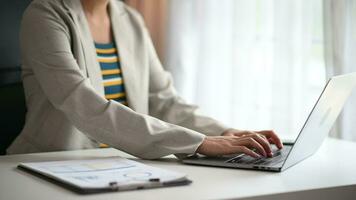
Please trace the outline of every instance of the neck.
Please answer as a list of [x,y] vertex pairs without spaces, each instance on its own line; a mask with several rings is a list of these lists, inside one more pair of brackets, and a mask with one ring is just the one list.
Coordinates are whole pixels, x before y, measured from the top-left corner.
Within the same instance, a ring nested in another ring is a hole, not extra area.
[[107,14],[107,9],[109,1],[110,0],[81,0],[81,1],[84,11],[87,15],[94,16],[106,16]]

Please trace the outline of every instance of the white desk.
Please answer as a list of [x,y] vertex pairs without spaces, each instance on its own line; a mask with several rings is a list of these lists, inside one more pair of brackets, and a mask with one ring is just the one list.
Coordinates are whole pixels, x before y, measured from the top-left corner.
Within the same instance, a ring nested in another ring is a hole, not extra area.
[[0,156],[0,200],[15,200],[19,199],[34,200],[50,200],[81,199],[91,200],[112,199],[141,199],[163,199],[167,200],[209,199],[299,199],[356,199],[356,143],[332,139],[327,139],[319,151],[313,156],[291,168],[281,173],[240,170],[209,167],[192,166],[181,164],[173,157],[162,159],[158,161],[141,161],[154,166],[169,169],[186,173],[193,182],[191,185],[187,186],[123,192],[116,192],[87,195],[80,195],[47,181],[15,168],[19,162],[41,161],[75,159],[88,159],[112,156],[120,156],[132,158],[126,154],[114,149],[101,149],[20,155]]

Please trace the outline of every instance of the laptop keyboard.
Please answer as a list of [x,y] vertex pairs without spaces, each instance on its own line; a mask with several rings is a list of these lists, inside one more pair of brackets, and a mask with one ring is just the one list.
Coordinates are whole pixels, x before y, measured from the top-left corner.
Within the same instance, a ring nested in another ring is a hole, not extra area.
[[246,164],[255,165],[275,165],[283,162],[288,154],[290,148],[284,148],[281,150],[277,150],[273,151],[273,155],[272,157],[268,157],[254,158],[250,156],[243,154],[237,156],[233,158],[227,160],[226,163]]

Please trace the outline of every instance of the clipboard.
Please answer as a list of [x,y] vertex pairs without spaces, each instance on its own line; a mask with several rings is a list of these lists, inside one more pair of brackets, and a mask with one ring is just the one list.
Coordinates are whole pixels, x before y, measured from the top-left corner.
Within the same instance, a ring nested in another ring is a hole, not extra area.
[[49,161],[50,162],[39,162],[19,163],[18,168],[66,188],[81,194],[88,194],[104,192],[109,192],[135,190],[153,188],[179,186],[191,184],[193,182],[187,178],[185,174],[150,166],[128,159],[117,157],[108,158],[85,160]]

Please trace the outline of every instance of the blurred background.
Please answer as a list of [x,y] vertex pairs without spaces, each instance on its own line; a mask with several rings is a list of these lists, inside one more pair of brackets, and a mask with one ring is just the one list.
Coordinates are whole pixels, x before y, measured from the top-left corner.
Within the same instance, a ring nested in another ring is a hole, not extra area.
[[[173,74],[175,85],[180,95],[189,102],[200,105],[202,112],[220,120],[230,126],[242,129],[274,129],[284,138],[292,139],[296,137],[328,78],[334,75],[356,71],[356,0],[350,0],[245,0],[125,0],[129,5],[137,9],[143,16],[149,29],[157,51],[165,68]],[[331,134],[334,137],[352,140],[356,140],[356,94],[354,93],[345,108]]]

